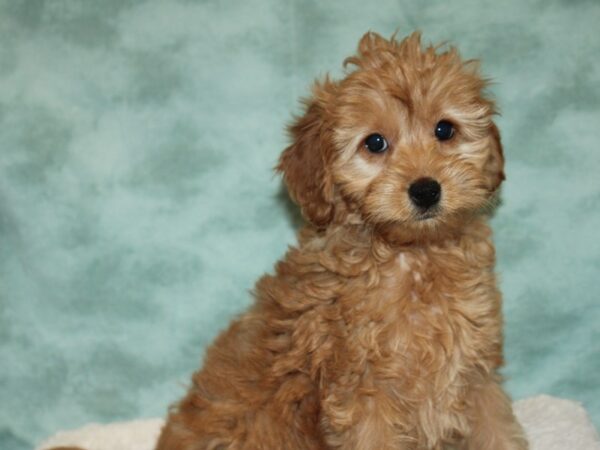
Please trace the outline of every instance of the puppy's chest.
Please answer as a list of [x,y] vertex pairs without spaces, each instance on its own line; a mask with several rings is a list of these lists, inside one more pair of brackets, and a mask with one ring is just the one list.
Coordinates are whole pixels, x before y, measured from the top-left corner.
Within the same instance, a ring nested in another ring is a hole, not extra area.
[[476,364],[480,354],[488,353],[490,342],[495,342],[498,329],[488,323],[494,320],[496,298],[493,277],[488,269],[459,256],[445,259],[443,255],[431,256],[425,253],[400,253],[396,259],[379,270],[379,281],[375,287],[365,291],[364,301],[357,309],[357,325],[354,329],[354,340],[372,365],[385,376],[395,375],[404,379],[426,379],[436,373],[465,373]]

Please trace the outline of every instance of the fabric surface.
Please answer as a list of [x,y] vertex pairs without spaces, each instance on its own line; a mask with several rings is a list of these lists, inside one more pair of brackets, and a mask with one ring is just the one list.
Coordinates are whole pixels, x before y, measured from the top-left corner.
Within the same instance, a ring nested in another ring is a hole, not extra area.
[[[529,440],[530,450],[600,450],[600,442],[598,434],[581,405],[569,400],[542,395],[515,402],[514,411],[524,428]],[[147,419],[129,422],[113,423],[107,425],[91,424],[77,430],[63,431],[45,440],[35,450],[46,450],[62,445],[79,446],[87,450],[152,450],[161,430],[163,423],[163,419]]]
[[370,28],[386,36],[423,29],[425,41],[456,43],[465,57],[482,57],[484,73],[496,81],[491,88],[503,112],[498,121],[504,140],[508,169],[502,204],[493,220],[506,317],[507,388],[515,398],[546,393],[580,401],[598,425],[600,421],[600,309],[598,305],[600,258],[600,154],[597,132],[600,121],[600,2],[593,0],[344,1],[288,0],[209,1],[113,0],[81,2],[62,0],[0,0],[0,449],[25,449],[57,430],[78,428],[86,423],[164,416],[168,404],[180,397],[207,344],[230,319],[249,305],[254,280],[271,267],[293,241],[298,219],[271,170],[286,142],[284,129],[315,76],[342,73],[341,61],[355,50],[359,37]]
[[[543,395],[516,402],[514,406],[515,413],[524,427],[530,444],[530,450],[600,450],[600,442],[597,432],[581,406],[575,402]],[[80,429],[60,432],[41,443],[36,450],[48,450],[56,446],[79,446],[87,450],[152,450],[163,424],[162,419],[148,419],[128,422],[114,423],[106,425],[90,424]]]
[[514,411],[525,430],[532,450],[559,450],[563,449],[600,450],[600,442],[597,431],[590,422],[585,410],[578,403],[567,400],[542,395],[536,397],[520,400],[514,404]]

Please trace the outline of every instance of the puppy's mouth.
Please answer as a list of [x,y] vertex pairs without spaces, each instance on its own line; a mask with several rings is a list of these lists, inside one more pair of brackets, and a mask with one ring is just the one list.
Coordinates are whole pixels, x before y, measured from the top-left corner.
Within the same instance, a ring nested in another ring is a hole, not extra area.
[[428,220],[433,219],[439,216],[440,213],[439,208],[429,208],[431,209],[422,210],[418,211],[416,217],[416,221],[420,221],[419,222]]

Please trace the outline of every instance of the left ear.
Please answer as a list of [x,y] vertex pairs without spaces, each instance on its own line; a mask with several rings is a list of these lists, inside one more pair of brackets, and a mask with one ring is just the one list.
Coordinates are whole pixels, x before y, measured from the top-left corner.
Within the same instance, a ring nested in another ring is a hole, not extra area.
[[490,130],[490,152],[484,169],[488,177],[490,191],[496,191],[499,187],[503,180],[505,180],[504,165],[504,157],[500,134],[496,125],[491,121]]
[[332,220],[334,215],[333,184],[327,163],[333,152],[333,146],[331,136],[331,127],[326,121],[328,106],[332,100],[336,85],[327,78],[323,82],[314,84],[312,98],[305,101],[306,109],[303,115],[297,119],[289,128],[289,133],[292,139],[291,145],[286,148],[282,154],[276,169],[283,174],[283,178],[292,199],[300,206],[303,216],[310,222],[318,228],[325,228]]

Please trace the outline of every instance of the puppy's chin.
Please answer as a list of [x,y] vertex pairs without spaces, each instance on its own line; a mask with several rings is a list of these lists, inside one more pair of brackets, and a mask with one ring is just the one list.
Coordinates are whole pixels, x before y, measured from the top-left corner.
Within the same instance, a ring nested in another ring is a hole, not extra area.
[[[436,208],[429,210],[416,212],[411,218],[402,224],[397,225],[406,229],[406,233],[410,233],[420,240],[427,239],[436,239],[445,229],[451,227],[443,212]],[[452,228],[454,228],[455,224],[453,224]]]
[[405,244],[431,242],[441,241],[459,236],[464,229],[478,214],[468,211],[463,211],[459,213],[449,214],[441,208],[437,207],[423,211],[415,211],[408,217],[403,220],[392,220],[375,224],[375,228],[383,238],[391,243],[400,244]]

